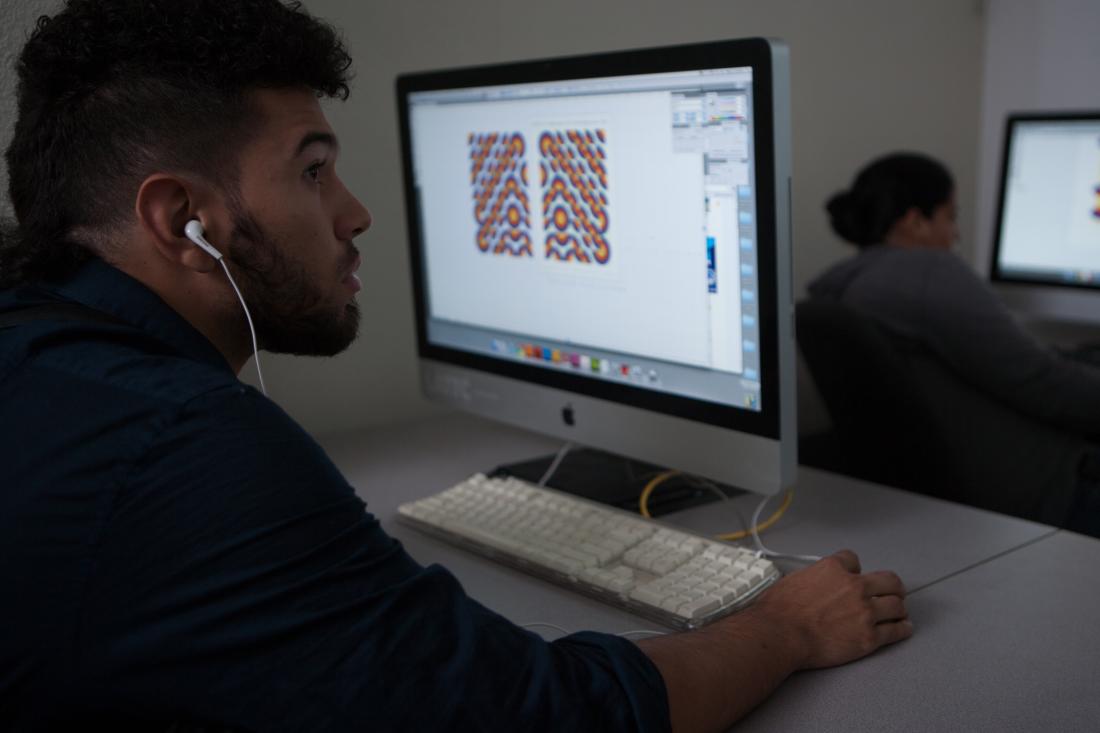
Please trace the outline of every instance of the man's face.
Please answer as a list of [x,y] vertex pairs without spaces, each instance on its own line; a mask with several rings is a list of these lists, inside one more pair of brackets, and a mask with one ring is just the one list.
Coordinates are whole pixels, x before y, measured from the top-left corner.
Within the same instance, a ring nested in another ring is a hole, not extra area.
[[371,226],[370,214],[337,177],[334,164],[340,148],[315,96],[307,90],[264,90],[253,93],[261,122],[252,141],[239,153],[239,197],[230,197],[229,205],[233,226],[227,258],[236,275],[255,324],[260,347],[272,352],[308,355],[333,355],[345,349],[356,337],[360,314],[354,298],[361,286],[355,273],[361,260],[351,240]]

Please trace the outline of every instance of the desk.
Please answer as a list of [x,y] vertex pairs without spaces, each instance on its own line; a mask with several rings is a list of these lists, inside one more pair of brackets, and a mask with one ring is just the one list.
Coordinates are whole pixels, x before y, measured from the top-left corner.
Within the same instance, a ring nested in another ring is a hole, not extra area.
[[[804,468],[793,504],[781,521],[762,537],[771,548],[784,552],[822,554],[846,546],[858,552],[866,569],[887,568],[897,571],[911,590],[908,604],[917,631],[912,639],[840,668],[796,674],[738,726],[738,731],[1096,730],[1100,724],[1100,630],[1100,593],[1094,568],[1100,564],[1100,542],[1042,525]],[[442,490],[474,472],[559,449],[557,441],[470,417],[448,415],[430,420],[332,437],[321,442],[385,527],[421,564],[440,563],[451,569],[472,596],[517,623],[548,622],[572,630],[591,629],[614,633],[652,627],[653,623],[454,548],[395,523],[397,505]],[[738,523],[728,510],[713,503],[661,518],[699,532],[727,531]],[[747,517],[758,500],[747,495],[734,502]]]
[[912,594],[907,602],[916,628],[912,639],[844,667],[796,674],[771,698],[744,720],[737,731],[971,731],[975,732],[1096,731],[1100,726],[1100,673],[1096,662],[1100,657],[1100,597],[1095,568],[1100,559],[1100,542],[1071,533],[1057,532]]

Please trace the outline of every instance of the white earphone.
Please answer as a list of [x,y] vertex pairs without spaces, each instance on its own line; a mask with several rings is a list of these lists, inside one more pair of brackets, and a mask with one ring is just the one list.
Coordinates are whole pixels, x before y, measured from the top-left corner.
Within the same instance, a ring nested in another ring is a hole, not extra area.
[[242,295],[229,270],[220,251],[208,242],[204,236],[204,228],[201,222],[195,218],[185,224],[184,232],[188,239],[214,258],[221,265],[241,304],[247,320],[253,344],[255,363],[262,393],[267,395],[261,368],[255,330],[250,313]]
[[204,228],[200,221],[196,219],[191,219],[185,226],[184,233],[195,244],[219,261],[223,260],[223,255],[204,238]]

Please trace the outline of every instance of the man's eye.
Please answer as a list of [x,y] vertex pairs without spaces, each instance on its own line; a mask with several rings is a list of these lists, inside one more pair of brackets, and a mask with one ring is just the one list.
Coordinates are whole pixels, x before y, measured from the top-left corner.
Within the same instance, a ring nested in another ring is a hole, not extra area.
[[325,161],[319,161],[310,165],[306,170],[306,176],[312,181],[319,182],[321,169],[325,166]]

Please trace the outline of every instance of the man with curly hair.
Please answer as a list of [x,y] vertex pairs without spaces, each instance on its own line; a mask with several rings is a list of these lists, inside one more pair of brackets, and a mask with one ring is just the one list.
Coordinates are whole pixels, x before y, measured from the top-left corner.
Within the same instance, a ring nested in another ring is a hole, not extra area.
[[340,148],[317,97],[347,97],[350,58],[335,32],[297,7],[274,0],[69,0],[59,13],[39,21],[18,59],[18,119],[6,157],[17,224],[0,242],[0,583],[4,591],[4,633],[0,635],[0,728],[7,730],[216,728],[248,730],[706,730],[731,724],[796,669],[841,664],[910,634],[901,583],[892,573],[861,573],[855,556],[845,551],[779,582],[750,609],[697,632],[634,643],[606,634],[578,633],[549,644],[469,599],[447,570],[419,565],[380,526],[316,443],[275,404],[236,378],[251,353],[250,327],[217,261],[186,237],[187,222],[197,219],[222,253],[250,308],[261,349],[326,356],[341,352],[356,336],[359,255],[352,241],[370,227],[370,215],[335,174]]

